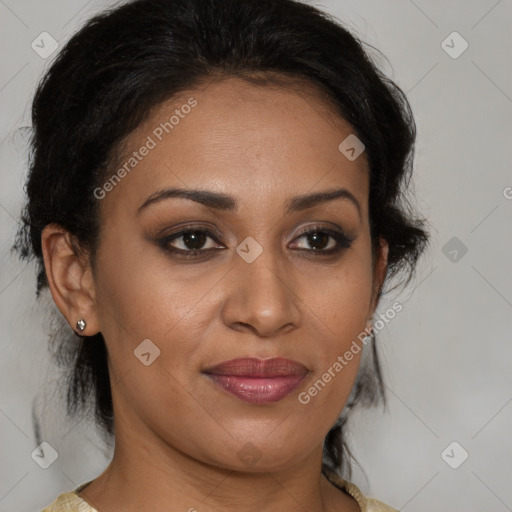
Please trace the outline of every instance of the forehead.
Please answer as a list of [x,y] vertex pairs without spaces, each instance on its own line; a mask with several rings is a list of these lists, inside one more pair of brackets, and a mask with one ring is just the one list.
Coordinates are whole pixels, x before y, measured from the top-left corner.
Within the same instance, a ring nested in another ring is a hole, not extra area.
[[338,148],[347,137],[354,137],[354,129],[335,112],[333,105],[312,86],[306,83],[295,85],[255,85],[237,77],[207,83],[182,93],[156,107],[142,124],[123,141],[115,164],[110,170],[112,175],[122,168],[126,170],[103,202],[102,208],[109,208],[115,198],[124,203],[141,205],[145,198],[159,189],[172,186],[232,193],[240,197],[240,204],[245,199],[272,207],[282,202],[282,198],[335,187],[346,187],[364,203],[368,185],[367,161],[364,152],[354,160],[350,160]]

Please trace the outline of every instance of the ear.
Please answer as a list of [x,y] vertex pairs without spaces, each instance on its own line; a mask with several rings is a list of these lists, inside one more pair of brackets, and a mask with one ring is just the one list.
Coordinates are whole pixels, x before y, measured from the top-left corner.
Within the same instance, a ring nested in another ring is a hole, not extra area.
[[367,324],[368,329],[371,325],[371,319],[378,305],[380,295],[387,271],[388,263],[389,246],[385,238],[379,237],[379,244],[374,265],[373,280],[372,297],[370,306],[369,317]]
[[86,336],[90,336],[100,331],[97,314],[95,285],[88,255],[79,254],[78,248],[69,232],[57,224],[49,224],[42,231],[42,249],[45,268],[52,296],[58,308],[67,320],[73,330],[77,333],[76,322],[80,319],[84,319],[86,323],[85,330],[79,334]]

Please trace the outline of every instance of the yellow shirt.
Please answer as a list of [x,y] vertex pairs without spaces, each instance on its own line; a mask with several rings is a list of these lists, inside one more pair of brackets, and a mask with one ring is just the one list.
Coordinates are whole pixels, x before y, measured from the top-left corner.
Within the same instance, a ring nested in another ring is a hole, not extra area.
[[[326,475],[331,482],[337,487],[351,496],[357,501],[362,512],[398,512],[398,510],[389,506],[382,502],[375,499],[364,496],[360,489],[353,483],[343,479],[333,472],[326,470]],[[78,492],[89,484],[90,481],[79,486],[71,492],[64,493],[59,495],[52,504],[51,504],[40,512],[99,512],[76,494]]]

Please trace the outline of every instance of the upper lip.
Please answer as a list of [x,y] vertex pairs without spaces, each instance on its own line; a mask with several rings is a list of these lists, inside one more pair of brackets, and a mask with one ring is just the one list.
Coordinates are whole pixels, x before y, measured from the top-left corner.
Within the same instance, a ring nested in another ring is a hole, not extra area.
[[223,362],[219,364],[204,370],[204,373],[219,375],[228,375],[252,377],[272,377],[294,375],[303,375],[307,374],[309,370],[302,364],[296,361],[280,357],[267,359],[249,358],[239,358]]

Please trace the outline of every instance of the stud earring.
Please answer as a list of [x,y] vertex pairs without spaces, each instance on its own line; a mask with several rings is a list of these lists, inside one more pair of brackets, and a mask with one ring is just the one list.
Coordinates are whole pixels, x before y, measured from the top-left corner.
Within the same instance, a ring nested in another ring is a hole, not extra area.
[[76,327],[79,332],[83,332],[85,330],[86,324],[85,320],[81,319],[77,321],[76,326]]

